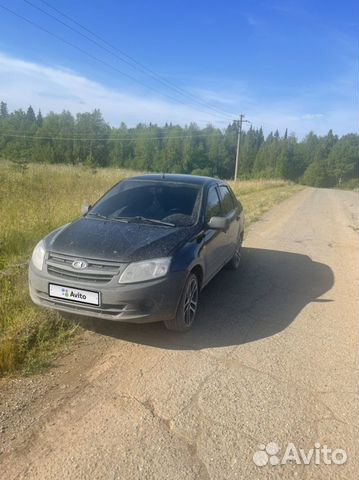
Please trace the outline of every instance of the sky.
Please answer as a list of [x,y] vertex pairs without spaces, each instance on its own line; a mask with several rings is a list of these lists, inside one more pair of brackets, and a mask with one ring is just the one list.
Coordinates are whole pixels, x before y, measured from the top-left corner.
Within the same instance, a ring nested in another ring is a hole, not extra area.
[[[256,127],[262,126],[265,132],[273,130],[295,132],[300,139],[310,130],[323,135],[331,128],[340,135],[358,130],[358,55],[359,5],[357,0],[334,1],[330,0],[225,0],[220,2],[211,0],[116,0],[0,0],[0,5],[12,10],[16,15],[0,7],[0,99],[6,102],[10,110],[31,106],[43,112],[69,110],[74,114],[99,108],[107,122],[114,126],[124,122],[131,127],[140,122],[188,124],[193,121],[203,126],[209,123],[222,128],[242,114]],[[71,30],[66,24],[82,33]]]

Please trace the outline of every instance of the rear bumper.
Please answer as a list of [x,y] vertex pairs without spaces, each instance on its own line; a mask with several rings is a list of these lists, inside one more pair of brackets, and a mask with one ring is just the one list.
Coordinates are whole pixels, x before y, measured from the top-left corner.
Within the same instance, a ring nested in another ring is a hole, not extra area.
[[[76,315],[81,315],[122,322],[143,323],[161,321],[172,318],[175,314],[186,276],[186,272],[174,272],[161,279],[153,281],[124,285],[116,284],[100,285],[92,283],[83,283],[75,281],[69,281],[50,275],[46,272],[38,272],[30,262],[29,273],[29,290],[31,298],[34,303],[43,307],[54,309]],[[50,297],[48,293],[50,283],[75,288],[99,292],[100,298],[100,306],[96,306],[74,302],[74,301]]]

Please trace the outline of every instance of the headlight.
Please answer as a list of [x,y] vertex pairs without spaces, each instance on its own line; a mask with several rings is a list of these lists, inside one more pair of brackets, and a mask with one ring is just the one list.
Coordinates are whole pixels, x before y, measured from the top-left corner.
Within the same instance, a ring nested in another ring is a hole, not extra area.
[[45,251],[44,242],[41,240],[36,246],[33,252],[32,257],[32,262],[35,267],[39,270],[42,270],[45,255]]
[[171,259],[169,256],[165,258],[161,258],[148,260],[147,261],[135,262],[128,265],[122,274],[119,280],[119,283],[133,283],[151,280],[163,277],[168,273],[169,268]]

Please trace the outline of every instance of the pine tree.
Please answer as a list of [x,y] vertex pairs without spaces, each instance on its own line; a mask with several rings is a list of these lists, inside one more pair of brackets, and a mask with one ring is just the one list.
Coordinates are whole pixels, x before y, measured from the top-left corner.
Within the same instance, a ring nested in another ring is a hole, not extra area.
[[26,117],[27,121],[31,123],[36,123],[36,116],[34,111],[31,105],[30,105],[27,110]]
[[0,116],[1,118],[5,118],[9,116],[8,111],[7,104],[5,102],[1,101],[0,104]]
[[42,114],[40,109],[39,109],[36,119],[36,121],[38,128],[41,128],[43,124],[43,119]]
[[257,150],[258,150],[264,142],[264,136],[262,127],[260,127],[259,131],[258,129],[257,140],[257,146],[256,144]]

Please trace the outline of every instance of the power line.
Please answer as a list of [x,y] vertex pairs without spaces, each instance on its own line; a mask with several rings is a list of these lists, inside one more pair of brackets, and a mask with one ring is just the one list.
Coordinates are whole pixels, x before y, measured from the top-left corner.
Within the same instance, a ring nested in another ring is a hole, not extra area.
[[70,16],[66,14],[59,9],[53,6],[48,2],[44,0],[39,0],[45,5],[90,34],[112,49],[118,52],[123,56],[127,58],[128,60],[122,58],[110,50],[81,32],[62,21],[55,16],[44,10],[38,6],[33,4],[30,0],[23,0],[28,4],[64,25],[68,28],[82,36],[117,58],[121,61],[129,65],[133,68],[145,74],[158,81],[167,87],[182,95],[190,98],[198,104],[233,119],[233,114],[216,107],[208,102],[199,100],[196,96],[163,77],[153,70],[145,66],[134,58],[122,50],[110,43],[102,37],[75,20]]
[[[114,138],[108,137],[104,137],[100,138],[96,137],[62,137],[42,136],[22,134],[14,134],[0,133],[0,137],[10,137],[37,140],[51,140],[62,141],[66,140],[81,141],[119,141],[136,140],[136,136],[128,137]],[[222,136],[225,134],[217,132],[202,134],[183,135],[173,136],[169,135],[165,136],[160,136],[146,137],[142,139],[146,140],[164,140],[177,139],[196,138],[214,136]]]
[[[114,70],[124,76],[159,94],[168,98],[173,101],[180,103],[188,107],[188,105],[179,99],[162,92],[161,91],[142,82],[131,75],[122,71],[114,66],[90,53],[73,43],[50,31],[35,22],[5,6],[0,3],[0,7],[15,16],[30,24],[68,45],[109,68]],[[194,109],[202,113],[209,114],[209,112],[205,112],[197,107],[191,106]],[[219,115],[213,113],[211,114],[218,117]]]
[[108,44],[111,48],[120,52],[124,56],[130,59],[130,62],[122,58],[118,55],[83,33],[77,29],[72,27],[55,16],[34,4],[29,0],[23,0],[27,3],[36,9],[83,37],[116,58],[142,73],[149,76],[169,88],[182,95],[191,99],[191,102],[194,102],[199,105],[227,117],[232,119],[234,116],[206,102],[197,99],[197,97],[172,83],[152,70],[146,67],[124,52],[111,44],[95,33],[83,26],[81,24],[51,5],[47,2],[43,0],[40,1],[66,18],[78,25],[83,29],[87,31],[92,35],[101,40],[101,42]]

